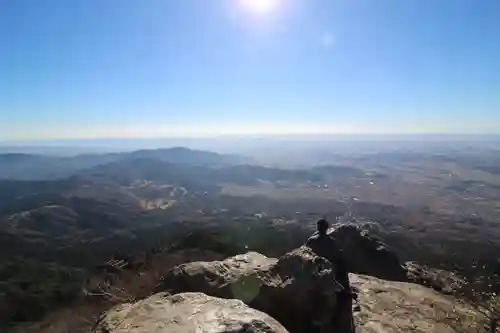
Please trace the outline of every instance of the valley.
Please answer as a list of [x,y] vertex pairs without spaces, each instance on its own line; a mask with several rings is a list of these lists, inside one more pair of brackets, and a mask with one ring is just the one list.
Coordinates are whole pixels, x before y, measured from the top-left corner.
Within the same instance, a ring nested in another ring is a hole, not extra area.
[[[124,298],[140,299],[151,294],[162,275],[173,265],[198,258],[215,260],[252,250],[275,257],[304,243],[314,229],[316,219],[325,216],[332,222],[354,224],[386,243],[403,262],[412,261],[438,269],[456,272],[486,291],[500,290],[500,263],[497,258],[500,251],[500,176],[494,169],[500,158],[489,150],[472,155],[456,152],[396,152],[335,156],[307,167],[279,166],[255,158],[175,148],[70,157],[44,157],[37,164],[37,174],[28,169],[39,156],[33,155],[0,156],[0,263],[0,320],[5,328],[20,327],[58,315],[59,309],[76,307],[91,317]],[[100,267],[111,260],[122,260],[128,267],[110,282]],[[102,286],[117,299],[96,299],[88,294],[98,293]],[[60,169],[52,169],[56,159]]]

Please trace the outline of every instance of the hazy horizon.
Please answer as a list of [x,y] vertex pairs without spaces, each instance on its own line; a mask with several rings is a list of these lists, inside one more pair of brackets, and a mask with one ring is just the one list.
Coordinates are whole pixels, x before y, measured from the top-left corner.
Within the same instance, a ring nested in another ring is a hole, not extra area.
[[364,153],[403,150],[417,152],[445,152],[451,149],[464,149],[470,147],[498,150],[500,142],[500,135],[370,135],[290,136],[245,136],[190,138],[160,138],[138,139],[105,139],[71,140],[17,141],[0,141],[0,154],[15,153],[54,155],[75,155],[93,153],[103,153],[124,152],[145,149],[157,149],[179,147],[223,153],[239,154],[251,156],[275,156],[277,161],[282,156],[298,153],[322,153],[326,154],[335,153]]
[[17,0],[4,3],[0,12],[0,116],[0,141],[181,137],[364,134],[378,135],[431,133],[464,134],[500,134],[500,48],[496,34],[500,30],[499,3],[493,0],[474,1],[470,0],[415,1],[243,0],[101,1]]

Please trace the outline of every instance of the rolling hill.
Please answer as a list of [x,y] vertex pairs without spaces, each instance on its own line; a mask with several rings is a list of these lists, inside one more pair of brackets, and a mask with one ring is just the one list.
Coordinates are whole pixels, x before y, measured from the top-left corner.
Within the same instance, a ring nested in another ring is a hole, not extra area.
[[131,151],[133,152],[98,154],[85,154],[73,156],[54,156],[14,153],[0,154],[0,179],[21,180],[50,180],[66,178],[88,168],[113,162],[128,161],[139,159],[150,159],[165,162],[204,166],[227,166],[248,163],[252,163],[253,159],[247,157],[236,155],[226,155],[203,151],[189,149],[180,147],[175,148]]

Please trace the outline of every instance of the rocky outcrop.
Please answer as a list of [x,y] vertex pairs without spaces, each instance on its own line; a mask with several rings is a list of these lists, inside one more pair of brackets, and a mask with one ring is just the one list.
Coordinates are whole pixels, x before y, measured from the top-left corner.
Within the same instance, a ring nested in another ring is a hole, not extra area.
[[407,281],[406,271],[401,264],[397,255],[379,240],[371,236],[367,230],[364,230],[352,224],[341,224],[335,226],[329,230],[329,235],[336,239],[340,248],[342,249],[350,272],[368,275],[388,280],[399,281]]
[[[239,300],[218,298],[199,293],[183,293],[170,296],[164,292],[133,304],[123,304],[112,309],[103,316],[92,332],[96,333],[195,332],[217,333],[228,332],[283,333],[288,332],[281,324],[267,314],[253,309]],[[482,328],[483,318],[473,308],[454,299],[422,286],[410,283],[387,281],[368,276],[351,274],[351,283],[358,292],[358,302],[360,309],[354,315],[357,333],[401,333],[405,332],[424,333],[432,332],[447,333],[469,333],[486,332]],[[295,327],[289,332],[309,332]]]
[[214,298],[201,293],[184,293],[170,296],[164,293],[160,293],[133,304],[123,304],[111,309],[103,316],[94,329],[94,333],[144,333],[148,332],[163,333],[196,333],[200,332],[209,333],[229,333],[244,332],[267,333],[287,333],[286,329],[277,321],[265,313],[252,309],[239,300]]
[[[174,293],[183,292],[202,292],[216,297],[240,299],[251,307],[267,313],[276,319],[291,331],[298,332],[304,332],[311,331],[311,324],[321,322],[323,326],[332,325],[326,319],[331,317],[336,308],[336,295],[340,288],[334,279],[335,269],[330,262],[323,258],[317,256],[309,249],[304,246],[284,255],[278,259],[268,258],[256,252],[251,252],[229,258],[223,261],[203,262],[194,262],[178,266],[173,269],[164,277],[161,289]],[[334,327],[330,327],[330,331],[334,331]],[[319,300],[325,301],[320,305]]]
[[426,286],[431,288],[444,294],[449,294],[453,295],[460,294],[466,285],[466,281],[455,273],[422,265],[416,262],[406,262],[404,266],[407,272],[408,279],[412,282]]
[[382,280],[368,276],[351,274],[350,279],[353,286],[358,292],[359,311],[355,313],[355,321],[357,328],[357,333],[400,333],[405,332],[424,333],[433,332],[446,333],[485,332],[481,328],[482,316],[471,307],[458,301],[457,299],[444,295],[433,290],[417,284]]
[[[338,308],[336,292],[340,289],[334,280],[335,267],[327,260],[317,256],[304,246],[277,259],[266,257],[254,251],[219,261],[187,263],[174,268],[165,275],[159,289],[177,294],[160,293],[137,303],[121,305],[107,312],[99,322],[94,333],[193,332],[285,332],[300,333],[317,331],[319,324],[321,332],[346,332],[342,328],[344,323],[331,323],[331,316]],[[472,333],[483,332],[484,318],[472,307],[454,298],[417,284],[386,280],[366,275],[350,274],[351,285],[358,295],[354,317],[357,333],[400,333],[404,332],[425,333],[431,332],[450,333]]]

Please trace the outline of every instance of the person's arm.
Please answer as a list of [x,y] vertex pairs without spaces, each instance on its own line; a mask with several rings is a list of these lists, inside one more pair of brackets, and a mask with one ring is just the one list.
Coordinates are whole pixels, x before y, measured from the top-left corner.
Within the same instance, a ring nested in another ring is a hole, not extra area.
[[316,239],[316,237],[312,236],[310,237],[309,237],[305,244],[307,247],[312,248],[312,246],[314,242]]

